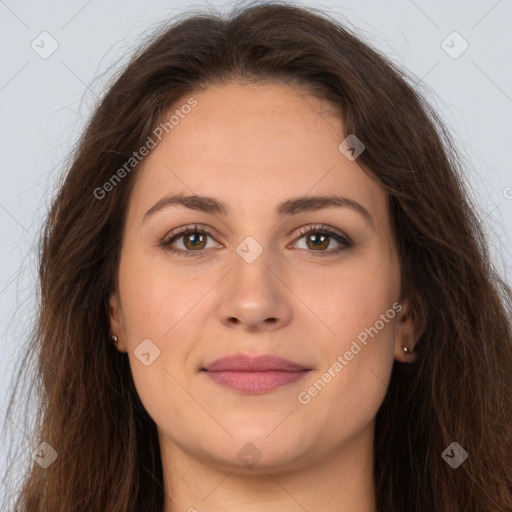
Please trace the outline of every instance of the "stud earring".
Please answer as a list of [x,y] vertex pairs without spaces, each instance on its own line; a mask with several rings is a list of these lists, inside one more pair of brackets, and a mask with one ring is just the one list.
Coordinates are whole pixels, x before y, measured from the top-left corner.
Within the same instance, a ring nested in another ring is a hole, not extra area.
[[[403,346],[402,346],[404,353],[408,355],[412,354],[413,350],[406,345],[405,345]],[[405,333],[404,334],[404,340],[406,344],[408,343],[409,339],[409,335]]]
[[116,345],[118,341],[118,337],[116,335],[112,335],[111,338],[112,343],[115,345]]
[[402,346],[403,350],[406,357],[408,361],[412,362],[416,362],[418,358],[418,353],[414,351],[414,347]]

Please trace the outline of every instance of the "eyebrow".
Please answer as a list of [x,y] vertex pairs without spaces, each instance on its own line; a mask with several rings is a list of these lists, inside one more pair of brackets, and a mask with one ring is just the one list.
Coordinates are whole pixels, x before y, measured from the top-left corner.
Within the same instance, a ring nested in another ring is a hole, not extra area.
[[[305,196],[289,199],[279,203],[276,209],[276,213],[280,216],[291,216],[299,214],[303,212],[316,211],[326,208],[339,207],[344,207],[349,208],[361,214],[371,227],[375,230],[373,218],[367,209],[357,202],[348,198],[336,195],[320,195],[318,196]],[[160,211],[171,206],[182,206],[194,210],[212,214],[228,215],[229,209],[226,204],[212,197],[207,196],[193,195],[186,196],[178,194],[164,197],[155,203],[144,215],[143,222]]]

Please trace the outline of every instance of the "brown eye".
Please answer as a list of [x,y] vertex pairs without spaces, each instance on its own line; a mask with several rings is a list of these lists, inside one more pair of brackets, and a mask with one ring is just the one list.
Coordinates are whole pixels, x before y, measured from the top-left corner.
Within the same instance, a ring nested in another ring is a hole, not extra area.
[[304,236],[306,236],[306,243],[312,242],[310,248],[319,249],[325,249],[329,246],[330,240],[329,235],[319,234],[312,233]]
[[[323,225],[321,226],[312,226],[302,229],[297,240],[306,239],[306,250],[311,253],[318,253],[310,256],[334,256],[354,245],[350,238],[337,230]],[[204,256],[208,237],[213,238],[212,234],[206,229],[201,229],[196,225],[193,227],[187,227],[171,234],[160,244],[164,250],[182,256],[189,256],[194,257]],[[342,247],[327,250],[333,241]],[[176,248],[176,243],[182,239],[182,248]]]
[[[206,247],[207,239],[208,237],[213,238],[211,234],[206,230],[200,229],[196,226],[193,228],[188,227],[172,234],[163,241],[160,245],[166,250],[179,255],[190,256],[202,256]],[[175,248],[175,243],[182,239],[183,248]]]
[[[353,242],[345,235],[331,228],[321,225],[323,226],[310,226],[302,230],[301,231],[298,240],[305,238],[306,242],[306,248],[313,252],[318,252],[320,256],[331,256],[336,255],[345,250],[353,246]],[[341,248],[334,249],[329,251],[326,250],[329,246],[332,240],[336,241],[339,244],[341,244]]]
[[202,234],[196,232],[191,234],[179,235],[183,238],[185,247],[188,249],[204,249],[204,244],[206,237]]

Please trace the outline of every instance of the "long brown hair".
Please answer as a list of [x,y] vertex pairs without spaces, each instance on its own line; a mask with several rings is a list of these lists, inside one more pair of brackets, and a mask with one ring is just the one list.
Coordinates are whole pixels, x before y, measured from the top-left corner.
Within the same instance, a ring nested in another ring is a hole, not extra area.
[[[65,177],[52,204],[40,243],[40,314],[17,378],[34,383],[40,400],[34,445],[47,441],[58,453],[58,457],[46,470],[34,461],[26,471],[14,508],[19,512],[118,512],[163,511],[162,470],[156,426],[143,407],[133,383],[127,355],[118,353],[109,341],[108,298],[117,287],[117,272],[126,210],[138,165],[99,199],[96,194],[145,142],[174,104],[213,83],[271,81],[306,87],[338,107],[348,134],[355,134],[367,147],[357,160],[388,194],[389,213],[402,271],[402,297],[410,297],[424,328],[417,345],[418,361],[408,366],[395,361],[389,389],[376,418],[374,477],[379,512],[512,511],[512,292],[492,264],[481,223],[464,184],[461,159],[449,134],[410,76],[320,10],[273,3],[237,6],[228,17],[206,11],[178,19],[143,46],[107,91],[84,132]],[[455,470],[443,459],[442,453],[454,440],[468,452],[468,458]],[[15,398],[14,392],[9,404],[8,417]]]

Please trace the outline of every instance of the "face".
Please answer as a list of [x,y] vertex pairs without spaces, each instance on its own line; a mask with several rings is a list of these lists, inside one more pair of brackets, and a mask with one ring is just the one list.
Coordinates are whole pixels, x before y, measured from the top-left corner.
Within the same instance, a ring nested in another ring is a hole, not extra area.
[[[128,354],[135,385],[146,410],[158,426],[162,451],[180,453],[226,468],[248,471],[251,458],[261,470],[305,467],[349,448],[359,438],[370,439],[376,413],[386,392],[394,358],[404,359],[401,335],[408,327],[404,315],[409,303],[400,300],[400,271],[383,189],[340,151],[339,145],[348,135],[328,102],[309,95],[306,90],[281,84],[245,85],[231,83],[210,88],[193,96],[197,102],[150,153],[138,173],[128,208],[119,269],[119,291],[111,299],[111,330],[119,337],[118,350]],[[250,372],[245,368],[232,366],[216,372],[211,362],[233,354],[251,356],[271,355],[299,364],[302,371],[279,367]],[[187,205],[168,199],[177,196],[207,196],[209,201],[189,200]],[[339,204],[311,200],[318,196],[340,196]]]

